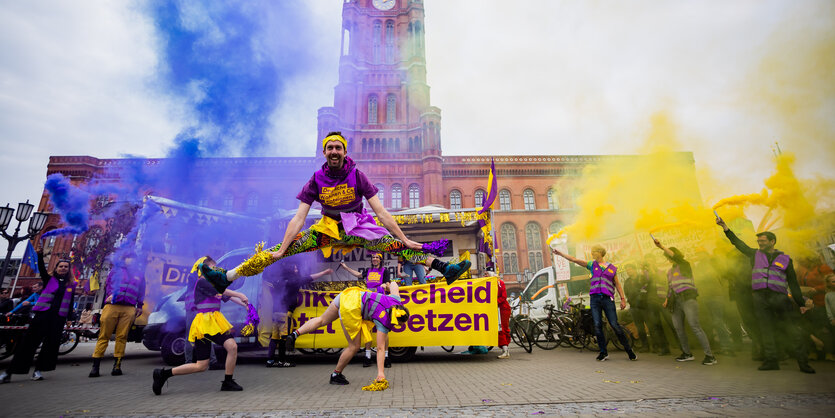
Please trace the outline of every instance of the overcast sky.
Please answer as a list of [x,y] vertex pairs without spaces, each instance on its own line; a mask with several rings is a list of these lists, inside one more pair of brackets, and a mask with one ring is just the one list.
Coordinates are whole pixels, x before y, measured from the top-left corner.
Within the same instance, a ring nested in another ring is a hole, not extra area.
[[[653,114],[664,111],[676,125],[680,149],[693,151],[699,168],[709,170],[733,193],[758,192],[770,171],[771,143],[778,139],[783,148],[797,152],[802,176],[835,179],[835,8],[830,1],[619,1],[593,2],[466,0],[425,0],[427,64],[432,104],[442,109],[444,155],[495,154],[605,154],[638,152]],[[0,10],[0,204],[39,199],[49,155],[90,155],[108,159],[126,154],[163,157],[177,134],[195,121],[187,98],[167,90],[158,82],[162,56],[157,31],[142,2],[2,0]],[[332,104],[340,40],[341,0],[296,0],[309,22],[312,57],[320,63],[313,69],[281,81],[285,89],[271,119],[269,138],[277,155],[309,156],[316,133],[316,109]]]

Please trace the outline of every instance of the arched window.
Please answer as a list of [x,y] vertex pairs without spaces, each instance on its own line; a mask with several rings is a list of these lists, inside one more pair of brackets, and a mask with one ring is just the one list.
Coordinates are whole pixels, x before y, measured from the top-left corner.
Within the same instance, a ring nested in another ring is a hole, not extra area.
[[258,197],[257,193],[253,192],[247,196],[246,205],[246,212],[248,213],[252,213],[257,212],[258,208]]
[[550,211],[551,210],[558,210],[559,208],[559,201],[557,193],[554,189],[549,189],[547,193],[547,198]]
[[525,226],[526,239],[526,243],[528,251],[528,256],[529,268],[534,272],[535,272],[543,268],[543,255],[541,231],[540,226],[534,222],[530,222]]
[[501,248],[503,252],[504,269],[506,273],[518,273],[518,259],[516,251],[517,250],[516,239],[516,231],[514,225],[510,223],[506,223],[501,226]]
[[377,196],[383,206],[383,207],[387,207],[385,201],[385,194],[384,185],[380,183],[375,184],[375,186],[378,190]]
[[397,138],[395,141],[395,152],[398,152],[398,154],[401,150],[400,142],[400,138]]
[[460,191],[456,190],[452,190],[450,193],[450,209],[456,209],[454,210],[461,209],[462,207],[462,196]]
[[523,198],[524,206],[525,210],[536,210],[535,199],[535,195],[532,189],[527,189],[523,191]]
[[222,209],[228,212],[233,210],[234,204],[234,196],[230,194],[228,194],[224,196]]
[[420,192],[418,184],[411,184],[409,187],[409,208],[416,208],[420,206]]
[[484,204],[485,192],[484,190],[478,189],[474,192],[474,207],[480,207]]
[[376,95],[371,95],[368,99],[368,123],[376,124],[378,119],[378,114],[377,99]]
[[391,208],[398,209],[402,208],[402,189],[401,185],[397,184],[393,184],[391,190]]
[[348,27],[347,27],[343,29],[342,46],[342,55],[350,55],[350,31]]
[[386,100],[386,122],[391,124],[396,122],[396,96],[393,94],[388,94]]
[[367,140],[368,139],[364,138],[362,140],[362,152],[367,152]]
[[511,210],[511,197],[510,192],[506,189],[499,191],[499,196],[500,210],[506,211],[507,210]]
[[555,221],[550,224],[549,229],[549,234],[555,234],[559,232],[564,226],[564,224],[563,223],[559,221]]
[[386,23],[385,41],[386,49],[386,57],[388,63],[395,63],[394,40],[394,22],[391,20],[387,20]]
[[373,45],[373,63],[380,63],[380,58],[381,36],[382,36],[381,29],[381,21],[375,21],[373,25],[372,43]]

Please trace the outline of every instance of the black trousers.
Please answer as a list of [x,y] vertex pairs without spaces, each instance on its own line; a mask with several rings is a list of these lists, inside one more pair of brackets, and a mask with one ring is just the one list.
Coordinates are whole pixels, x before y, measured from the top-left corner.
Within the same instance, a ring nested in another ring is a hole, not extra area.
[[788,343],[785,347],[791,347],[794,355],[799,363],[804,363],[808,361],[808,341],[801,337],[799,307],[795,306],[794,302],[785,294],[766,289],[753,291],[753,301],[754,313],[758,321],[762,340],[763,355],[766,362],[775,362],[779,361],[778,350],[778,344],[783,342]]
[[62,333],[66,319],[54,313],[42,312],[44,313],[36,313],[30,324],[29,328],[16,348],[14,356],[7,372],[11,374],[28,374],[33,362],[35,352],[40,345],[41,349],[35,362],[35,369],[41,371],[48,371],[55,370]]

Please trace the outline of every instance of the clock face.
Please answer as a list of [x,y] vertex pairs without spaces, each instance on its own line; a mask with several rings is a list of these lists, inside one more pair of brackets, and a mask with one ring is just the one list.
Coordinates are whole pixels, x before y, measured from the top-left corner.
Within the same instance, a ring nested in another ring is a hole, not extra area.
[[382,10],[388,10],[392,9],[395,5],[396,0],[373,0],[373,4],[377,9]]

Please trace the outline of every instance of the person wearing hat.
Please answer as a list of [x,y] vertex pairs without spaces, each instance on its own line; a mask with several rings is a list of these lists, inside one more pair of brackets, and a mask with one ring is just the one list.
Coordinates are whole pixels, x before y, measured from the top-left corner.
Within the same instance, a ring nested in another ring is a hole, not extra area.
[[406,323],[409,317],[409,311],[402,304],[398,286],[394,281],[383,285],[388,289],[389,295],[355,287],[348,288],[336,296],[322,315],[307,321],[298,329],[293,331],[287,338],[288,351],[294,349],[296,340],[299,336],[304,335],[326,326],[336,320],[341,319],[343,331],[348,342],[348,347],[341,352],[337,365],[330,377],[330,384],[345,385],[350,384],[342,373],[350,361],[358,351],[361,345],[371,341],[371,328],[376,327],[377,354],[376,358],[377,374],[375,382],[385,382],[385,358],[383,353],[387,347],[387,335],[394,326]]
[[683,353],[674,360],[681,362],[693,361],[694,357],[690,350],[688,339],[684,325],[685,318],[693,333],[697,338],[704,352],[705,356],[702,362],[703,365],[715,365],[717,361],[712,352],[706,335],[699,322],[698,305],[696,300],[698,295],[690,263],[686,260],[680,250],[675,247],[665,248],[658,239],[654,239],[654,244],[663,251],[665,256],[672,265],[667,274],[667,280],[668,286],[667,297],[663,304],[664,307],[672,310],[672,321]]
[[[322,140],[322,153],[327,161],[317,170],[296,197],[300,202],[297,212],[288,225],[282,242],[268,249],[259,248],[255,255],[232,270],[212,269],[205,265],[201,266],[204,275],[220,293],[238,277],[258,275],[269,265],[280,259],[297,254],[322,249],[329,255],[332,247],[346,248],[357,247],[388,253],[403,257],[414,263],[422,263],[441,272],[449,285],[469,269],[471,264],[468,259],[455,264],[446,263],[438,259],[450,245],[451,240],[441,240],[423,244],[407,238],[391,215],[383,206],[377,195],[378,190],[347,154],[348,147],[347,140],[338,132],[331,132]],[[308,230],[301,231],[313,202],[321,203],[322,218]],[[362,199],[366,199],[383,226],[379,226],[372,215],[367,212]]]

